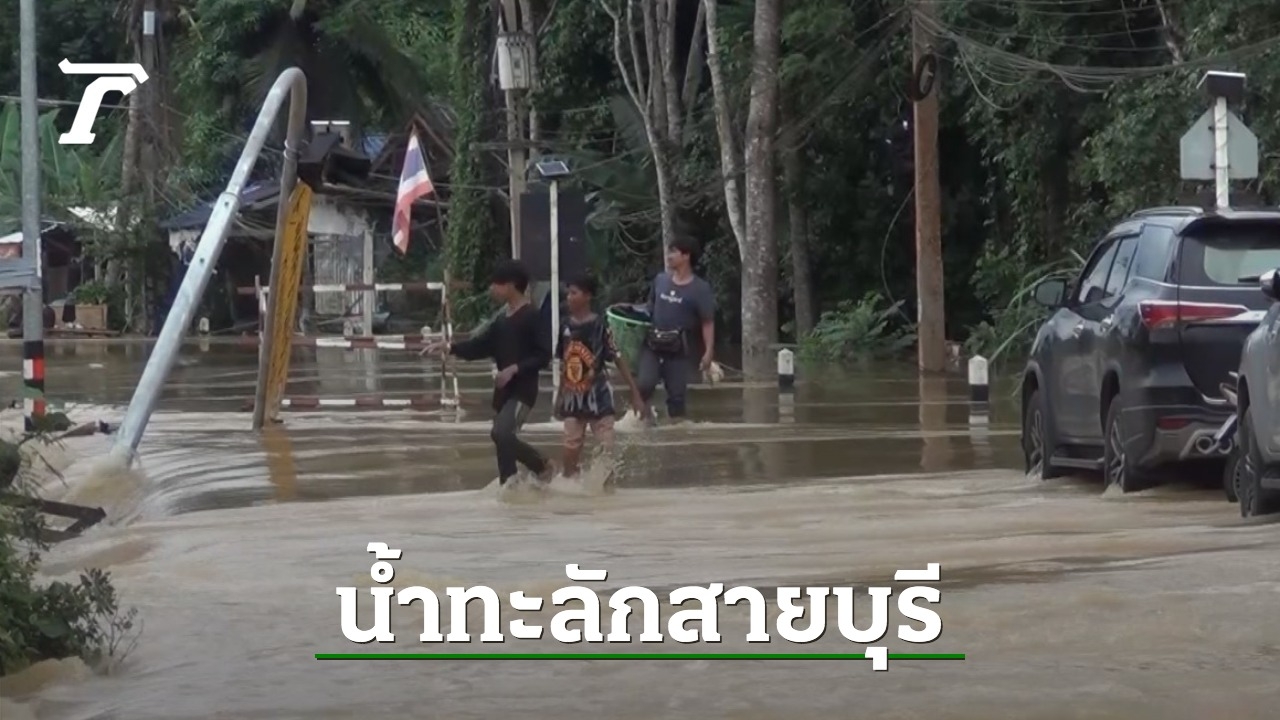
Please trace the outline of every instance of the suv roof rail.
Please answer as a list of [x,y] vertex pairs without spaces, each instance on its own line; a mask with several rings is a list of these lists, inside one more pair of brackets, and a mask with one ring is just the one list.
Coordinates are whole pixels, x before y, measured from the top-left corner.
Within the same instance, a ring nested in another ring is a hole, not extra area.
[[1202,215],[1206,213],[1203,208],[1195,206],[1162,206],[1143,209],[1131,213],[1130,218],[1147,217],[1157,215],[1170,215],[1183,216]]

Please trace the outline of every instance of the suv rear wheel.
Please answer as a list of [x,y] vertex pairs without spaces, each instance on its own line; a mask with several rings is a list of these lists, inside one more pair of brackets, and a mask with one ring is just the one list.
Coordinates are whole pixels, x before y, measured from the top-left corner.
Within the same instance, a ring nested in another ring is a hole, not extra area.
[[1117,485],[1124,494],[1148,488],[1151,484],[1149,476],[1139,471],[1134,467],[1134,463],[1126,451],[1127,445],[1120,420],[1123,410],[1121,398],[1118,396],[1113,398],[1108,408],[1104,430],[1104,442],[1103,465],[1104,481],[1107,486]]
[[1242,517],[1248,518],[1280,512],[1280,493],[1274,490],[1263,488],[1261,482],[1264,468],[1262,456],[1254,437],[1251,419],[1251,408],[1247,407],[1241,415],[1237,434],[1240,447],[1240,475],[1237,486],[1237,492]]
[[1237,437],[1237,444],[1228,455],[1224,470],[1223,485],[1228,502],[1233,503],[1238,502],[1239,484],[1241,480],[1243,463]]
[[1040,392],[1035,389],[1029,398],[1024,411],[1022,441],[1026,466],[1026,471],[1029,475],[1038,473],[1041,479],[1045,480],[1061,477],[1062,471],[1051,464],[1050,460],[1056,444]]

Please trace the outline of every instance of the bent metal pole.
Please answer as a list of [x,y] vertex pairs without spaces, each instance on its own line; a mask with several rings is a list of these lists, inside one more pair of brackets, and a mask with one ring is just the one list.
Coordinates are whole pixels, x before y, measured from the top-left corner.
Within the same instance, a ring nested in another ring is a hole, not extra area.
[[280,75],[268,93],[248,139],[225,190],[218,199],[199,241],[194,255],[123,419],[111,455],[126,463],[132,463],[143,435],[197,308],[213,272],[230,227],[239,209],[241,192],[263,147],[286,96],[290,103],[280,204],[286,203],[295,178],[299,144],[304,131],[307,96],[306,77],[299,68],[289,68]]

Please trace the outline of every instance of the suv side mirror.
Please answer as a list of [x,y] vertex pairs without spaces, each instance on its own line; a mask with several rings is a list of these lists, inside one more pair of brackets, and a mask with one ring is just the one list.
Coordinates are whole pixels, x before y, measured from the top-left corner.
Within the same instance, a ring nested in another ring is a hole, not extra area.
[[1037,284],[1033,291],[1033,298],[1039,304],[1048,308],[1057,308],[1064,304],[1067,293],[1067,282],[1062,279],[1046,279]]
[[1270,299],[1274,301],[1280,300],[1280,286],[1277,282],[1277,278],[1280,277],[1280,269],[1267,271],[1261,274],[1259,281],[1260,288],[1264,294]]

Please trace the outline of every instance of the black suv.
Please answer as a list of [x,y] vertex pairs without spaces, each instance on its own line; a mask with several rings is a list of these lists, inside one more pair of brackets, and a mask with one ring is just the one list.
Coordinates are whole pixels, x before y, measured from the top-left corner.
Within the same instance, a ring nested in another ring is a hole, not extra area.
[[1022,381],[1022,442],[1028,471],[1051,479],[1069,468],[1103,472],[1105,480],[1127,492],[1149,486],[1153,469],[1173,463],[1203,460],[1222,461],[1230,448],[1216,444],[1214,434],[1233,411],[1219,388],[1238,369],[1244,340],[1262,318],[1270,302],[1257,288],[1258,275],[1280,266],[1280,211],[1206,211],[1192,207],[1165,207],[1137,212],[1115,226],[1093,249],[1078,279],[1071,285],[1062,280],[1044,280],[1033,291],[1036,301],[1055,310],[1036,335]]

